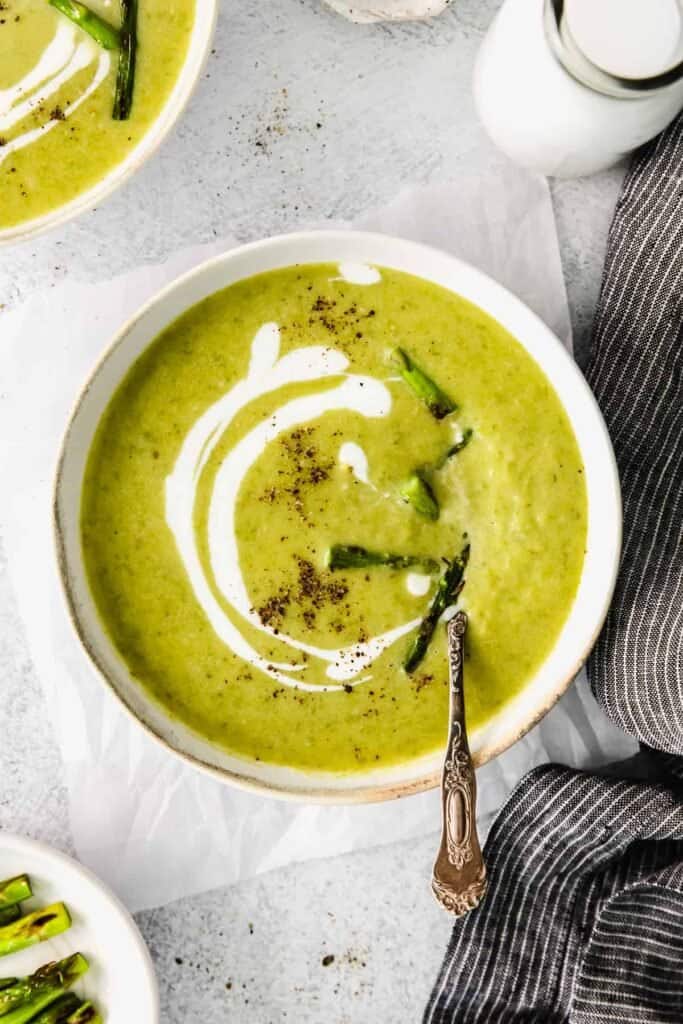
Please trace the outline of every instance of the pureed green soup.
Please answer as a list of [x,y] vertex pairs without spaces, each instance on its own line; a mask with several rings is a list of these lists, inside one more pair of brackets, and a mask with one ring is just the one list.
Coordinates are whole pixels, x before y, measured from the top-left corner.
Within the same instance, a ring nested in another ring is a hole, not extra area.
[[[194,19],[195,0],[138,0],[138,43],[134,91],[130,118],[116,121],[112,117],[119,52],[102,48],[85,32],[44,0],[0,0],[0,231],[47,213],[71,200],[102,179],[131,152],[157,118],[177,78],[185,58]],[[120,0],[88,0],[87,6],[114,25],[121,25]]]
[[[330,571],[326,553],[335,543],[440,560],[454,558],[469,541],[471,554],[459,603],[470,615],[465,673],[469,727],[480,726],[525,685],[553,645],[574,600],[584,557],[587,500],[581,461],[571,426],[547,378],[514,338],[479,308],[439,287],[400,272],[356,266],[308,265],[273,271],[235,284],[192,307],[155,340],[129,371],[102,418],[89,456],[82,500],[82,541],[90,584],[105,627],[133,675],[172,715],[231,753],[299,768],[346,772],[395,763],[432,751],[445,741],[448,699],[445,630],[440,624],[421,664],[410,674],[401,667],[415,630],[434,596],[439,572],[378,566]],[[397,371],[395,347],[401,346],[459,406],[439,420]],[[431,521],[400,495],[417,469],[431,489],[440,517]],[[444,455],[471,432],[470,440],[448,459]]]

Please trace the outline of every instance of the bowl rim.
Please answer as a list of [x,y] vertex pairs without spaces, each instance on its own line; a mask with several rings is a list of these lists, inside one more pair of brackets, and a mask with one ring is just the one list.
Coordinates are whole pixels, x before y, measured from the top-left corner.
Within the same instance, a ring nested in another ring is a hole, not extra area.
[[[503,730],[498,740],[473,753],[475,766],[480,767],[501,754],[529,732],[554,706],[564,694],[586,661],[604,624],[616,584],[622,548],[622,507],[619,474],[609,434],[597,401],[572,355],[542,319],[511,291],[471,264],[437,247],[377,232],[357,231],[350,229],[316,229],[280,234],[232,247],[203,261],[176,277],[149,298],[128,318],[101,352],[80,388],[74,401],[61,438],[52,486],[52,526],[61,595],[70,621],[80,645],[100,679],[131,718],[168,752],[213,778],[242,790],[296,802],[344,805],[378,802],[410,796],[436,787],[441,783],[441,767],[408,780],[359,782],[358,786],[336,788],[317,785],[291,787],[287,784],[264,780],[249,774],[249,760],[243,758],[244,772],[211,764],[196,754],[180,749],[140,717],[109,676],[99,653],[86,635],[78,615],[71,585],[60,504],[61,488],[72,429],[87,395],[103,367],[140,321],[172,293],[224,263],[281,245],[297,247],[323,237],[330,243],[361,239],[361,243],[408,246],[416,253],[448,260],[459,266],[519,308],[541,328],[549,344],[553,344],[593,412],[607,450],[615,508],[615,535],[614,556],[605,585],[603,599],[589,638],[569,669],[563,674],[521,726],[514,724]],[[184,306],[185,311],[202,300],[197,299]],[[169,722],[173,719],[164,709],[163,714]],[[298,265],[294,258],[287,266]]]
[[[199,83],[210,52],[218,16],[219,0],[195,0],[195,13],[184,61],[169,93],[159,112],[132,150],[100,179],[70,200],[26,221],[0,229],[0,248],[21,243],[63,225],[98,206],[134,176],[160,148],[175,127],[185,111]],[[199,3],[207,4],[208,18],[200,16]]]

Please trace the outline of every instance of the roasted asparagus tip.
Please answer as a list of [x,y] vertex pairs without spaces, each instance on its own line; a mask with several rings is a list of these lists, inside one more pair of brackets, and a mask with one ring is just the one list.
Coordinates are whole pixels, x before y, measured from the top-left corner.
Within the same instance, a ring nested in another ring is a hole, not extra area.
[[103,48],[109,50],[118,49],[120,42],[119,30],[78,0],[49,0],[50,4],[77,25],[88,34]]
[[377,566],[385,566],[396,569],[420,568],[424,573],[431,574],[437,572],[439,567],[436,560],[423,556],[403,555],[387,552],[373,551],[357,545],[339,545],[331,546],[326,555],[326,564],[331,570],[362,568]]
[[407,502],[421,515],[433,521],[438,520],[440,511],[436,497],[430,485],[419,473],[415,472],[402,486],[400,490],[401,497]]
[[130,116],[132,107],[135,78],[137,51],[137,24],[138,0],[122,0],[121,4],[122,12],[122,23],[120,37],[120,49],[113,110],[112,117],[116,120],[127,120]]
[[448,450],[446,454],[446,460],[457,454],[465,448],[473,436],[473,431],[471,428],[467,428],[463,433],[461,440],[452,445]]
[[457,409],[457,405],[436,383],[427,373],[418,366],[404,349],[398,347],[394,353],[402,377],[415,393],[427,406],[432,415],[437,419],[442,419]]
[[33,1022],[36,1015],[55,1003],[88,969],[88,962],[79,952],[57,962],[52,962],[44,965],[31,975],[16,980],[6,988],[0,988],[0,1018],[3,1024],[24,1024],[29,1021]]
[[448,566],[440,579],[436,591],[426,615],[420,624],[410,644],[403,663],[404,670],[409,674],[413,672],[424,658],[438,623],[445,610],[454,604],[464,584],[464,572],[469,559],[470,546],[468,542]]

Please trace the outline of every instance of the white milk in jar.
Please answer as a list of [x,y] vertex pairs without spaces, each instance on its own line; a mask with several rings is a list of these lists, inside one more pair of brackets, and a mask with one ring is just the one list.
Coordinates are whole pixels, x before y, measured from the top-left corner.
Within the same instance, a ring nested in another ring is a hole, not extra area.
[[549,175],[582,176],[607,167],[663,129],[683,106],[683,0],[505,0],[483,43],[475,65],[474,98],[481,120],[494,142],[516,162]]

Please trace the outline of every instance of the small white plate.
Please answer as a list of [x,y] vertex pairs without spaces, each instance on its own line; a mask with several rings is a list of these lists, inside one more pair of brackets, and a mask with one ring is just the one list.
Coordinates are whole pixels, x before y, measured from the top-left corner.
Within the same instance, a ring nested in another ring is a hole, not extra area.
[[73,989],[80,997],[92,1000],[107,1024],[158,1024],[160,1018],[157,983],[150,955],[131,916],[119,901],[92,873],[70,858],[41,843],[14,835],[0,834],[0,880],[25,872],[30,876],[34,896],[21,907],[31,911],[58,901],[65,902],[73,920],[72,927],[65,933],[21,952],[0,958],[0,977],[25,976],[47,962],[61,959],[75,952],[81,952],[89,962],[90,969]]

